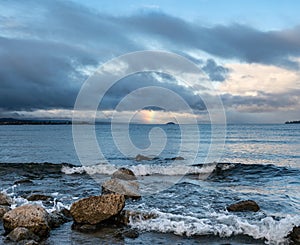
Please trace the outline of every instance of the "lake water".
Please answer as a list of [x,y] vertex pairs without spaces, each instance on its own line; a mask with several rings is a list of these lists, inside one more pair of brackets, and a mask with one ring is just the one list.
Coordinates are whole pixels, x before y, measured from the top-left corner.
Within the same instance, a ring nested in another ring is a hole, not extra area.
[[[196,135],[195,126],[188,125],[184,127],[185,141],[182,140],[182,130],[179,125],[130,125],[129,129],[124,125],[120,125],[114,129],[114,137],[110,125],[96,125],[96,135],[102,156],[94,152],[89,133],[85,134],[87,125],[81,125],[78,130],[81,137],[76,142],[82,152],[78,158],[73,142],[71,125],[46,125],[0,126],[0,170],[1,190],[13,197],[16,205],[21,205],[28,202],[24,197],[32,193],[42,193],[53,196],[54,202],[40,203],[50,210],[68,207],[79,198],[101,194],[100,183],[109,177],[118,167],[127,167],[134,171],[138,178],[143,196],[139,201],[127,201],[126,209],[153,212],[159,216],[155,219],[143,221],[133,221],[130,226],[140,232],[139,238],[133,239],[117,236],[115,230],[107,228],[92,234],[84,234],[70,230],[71,222],[52,231],[45,244],[96,244],[100,243],[113,244],[200,244],[286,244],[288,232],[296,225],[300,225],[300,124],[276,125],[227,125],[224,148],[221,136],[225,129],[219,125],[213,135],[210,125],[199,125],[200,138]],[[235,202],[248,199],[255,200],[261,208],[260,212],[228,213],[225,207]],[[135,157],[138,152],[153,159],[145,161],[136,161]],[[14,181],[30,178],[31,182],[14,185]],[[130,135],[130,140],[137,147],[132,149],[123,133]],[[180,155],[184,160],[171,160]],[[209,158],[207,156],[208,149],[213,149]],[[0,243],[7,243],[2,237]],[[0,232],[4,231],[1,225]]]

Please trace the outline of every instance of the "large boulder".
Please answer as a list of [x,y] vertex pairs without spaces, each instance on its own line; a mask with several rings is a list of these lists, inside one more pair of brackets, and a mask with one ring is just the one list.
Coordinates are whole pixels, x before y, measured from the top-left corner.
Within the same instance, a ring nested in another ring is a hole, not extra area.
[[114,178],[126,180],[135,180],[137,179],[135,175],[132,170],[125,168],[121,168],[119,169],[113,173],[112,178]]
[[0,193],[0,205],[9,206],[12,204],[12,200],[9,196],[4,193]]
[[291,232],[290,232],[288,236],[292,242],[292,244],[300,244],[300,226],[296,227],[295,226]]
[[17,227],[8,234],[7,238],[12,241],[14,242],[18,242],[26,240],[31,240],[38,241],[40,240],[39,237],[32,232],[28,229],[23,227]]
[[123,195],[115,194],[107,194],[109,195],[94,196],[82,199],[72,204],[71,209],[70,207],[70,212],[73,218],[76,223],[85,224],[90,224],[92,225],[97,224],[118,214],[121,212],[125,205],[125,198]]
[[49,223],[49,215],[45,209],[42,206],[29,204],[22,206],[18,207],[6,213],[3,217],[3,225],[7,233],[11,232],[13,230],[18,227],[22,227],[26,228],[35,234],[40,237],[44,237],[48,236],[50,230]]
[[0,206],[0,219],[1,221],[3,217],[5,213],[6,213],[10,210],[9,206]]
[[249,211],[256,212],[260,210],[260,208],[256,202],[252,200],[248,200],[244,201],[241,201],[234,204],[229,205],[227,208],[228,211],[233,212],[242,212]]
[[137,199],[141,197],[141,195],[139,191],[139,184],[135,181],[128,181],[120,179],[116,179],[114,178],[106,181],[102,184],[102,194],[107,194],[114,193],[124,195],[126,199],[127,198]]

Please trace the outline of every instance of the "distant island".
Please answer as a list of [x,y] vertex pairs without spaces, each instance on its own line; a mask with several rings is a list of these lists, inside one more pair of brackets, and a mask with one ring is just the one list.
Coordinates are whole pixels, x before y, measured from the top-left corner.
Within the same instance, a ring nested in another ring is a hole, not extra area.
[[0,125],[57,125],[72,124],[72,121],[68,120],[46,120],[28,119],[24,119],[6,118],[0,118]]
[[175,123],[173,122],[169,122],[165,124],[169,125],[175,125]]
[[300,120],[296,121],[288,121],[284,123],[286,124],[300,124]]

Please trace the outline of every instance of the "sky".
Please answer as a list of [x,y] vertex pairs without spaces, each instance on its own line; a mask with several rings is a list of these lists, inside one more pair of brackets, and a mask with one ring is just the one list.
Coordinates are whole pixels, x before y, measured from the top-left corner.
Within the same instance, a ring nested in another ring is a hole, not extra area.
[[[300,1],[259,0],[189,0],[185,1],[163,0],[158,1],[134,0],[85,0],[52,0],[34,1],[0,0],[0,117],[33,118],[71,118],[76,98],[84,82],[96,71],[98,67],[113,58],[132,52],[147,50],[159,50],[171,52],[183,56],[198,66],[200,72],[204,74],[222,101],[228,123],[283,123],[287,120],[300,120],[300,28]],[[151,107],[138,110],[132,106],[135,112],[134,121],[145,123],[163,123],[169,121],[174,117],[196,117],[200,122],[208,120],[207,108],[203,105],[202,97],[204,93],[202,83],[187,85],[168,75],[152,72],[129,76],[122,79],[108,91],[99,107],[99,120],[110,120],[116,111],[116,106],[129,94],[140,88],[151,86],[159,86],[174,92],[184,99],[193,111],[193,115],[179,108],[169,111]],[[129,106],[126,110],[117,111],[120,120],[133,114]],[[149,94],[153,100],[161,100],[157,94]],[[164,100],[172,99],[165,96]]]

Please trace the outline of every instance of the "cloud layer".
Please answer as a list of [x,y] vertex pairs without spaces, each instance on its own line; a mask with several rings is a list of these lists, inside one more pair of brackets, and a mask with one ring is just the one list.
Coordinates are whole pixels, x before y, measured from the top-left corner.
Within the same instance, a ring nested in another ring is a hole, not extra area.
[[[211,58],[199,58],[195,60],[212,81],[224,83],[231,77],[232,69],[224,64],[228,60],[234,60],[243,63],[256,64],[280,67],[298,75],[300,51],[300,26],[293,27],[285,30],[262,31],[249,26],[234,23],[230,25],[205,26],[200,23],[186,21],[162,12],[143,12],[127,16],[120,16],[104,14],[84,7],[69,1],[48,0],[42,1],[29,1],[24,2],[16,1],[7,1],[2,3],[2,10],[0,14],[0,26],[1,30],[0,39],[0,107],[2,111],[31,111],[39,109],[71,109],[81,85],[88,76],[91,70],[95,70],[98,65],[113,57],[129,52],[146,49],[163,49],[179,53],[189,57],[188,53],[202,51]],[[269,91],[260,91],[255,96],[231,94],[229,90],[224,92],[222,97],[226,106],[251,111],[273,110],[299,106],[299,81],[292,90],[280,93],[273,93]],[[139,87],[151,85],[160,85],[171,89],[180,95],[190,104],[193,109],[203,109],[202,103],[193,88],[183,87],[175,81],[166,80],[164,85],[154,77],[145,76],[138,81],[134,79],[123,82],[107,95],[103,108],[112,110],[125,93]],[[235,81],[243,86],[242,81]]]

